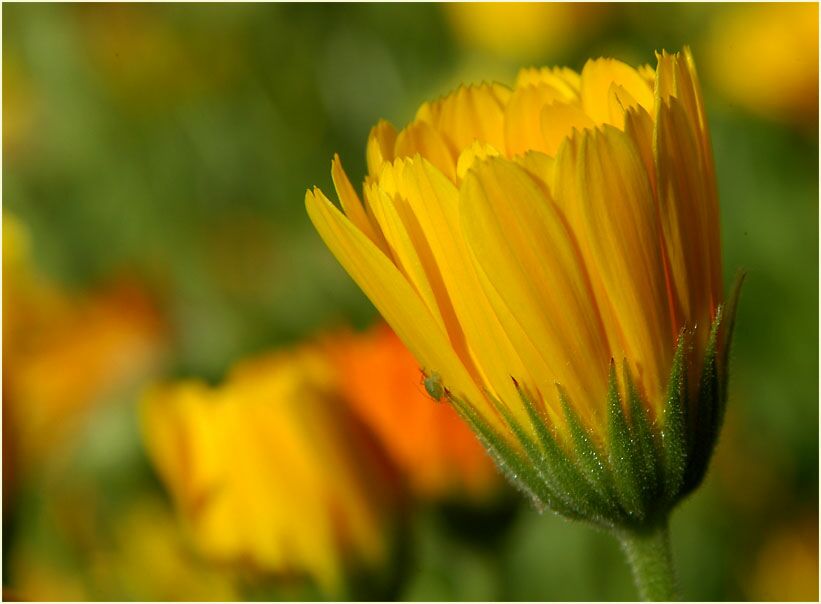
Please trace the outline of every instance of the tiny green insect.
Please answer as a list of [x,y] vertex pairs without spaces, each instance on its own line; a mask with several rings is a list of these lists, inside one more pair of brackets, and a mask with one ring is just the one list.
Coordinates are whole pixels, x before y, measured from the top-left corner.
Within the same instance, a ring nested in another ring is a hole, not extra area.
[[438,402],[445,396],[445,389],[442,383],[440,374],[432,371],[429,375],[423,371],[424,379],[423,383],[426,391],[431,398]]

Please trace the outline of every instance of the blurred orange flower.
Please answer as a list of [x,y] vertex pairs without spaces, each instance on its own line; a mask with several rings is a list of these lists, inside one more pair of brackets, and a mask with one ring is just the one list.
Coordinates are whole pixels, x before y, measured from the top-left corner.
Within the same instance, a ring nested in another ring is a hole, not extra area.
[[133,283],[122,281],[88,294],[76,295],[68,293],[36,272],[31,264],[29,235],[23,224],[12,216],[3,215],[3,332],[4,448],[4,473],[23,471],[62,444],[84,420],[87,412],[98,402],[116,395],[133,386],[156,366],[162,354],[164,329],[156,309],[143,291]]
[[498,484],[498,475],[492,462],[467,426],[457,415],[451,406],[434,402],[423,387],[421,370],[411,354],[387,325],[379,324],[365,333],[337,332],[325,340],[338,374],[340,393],[361,420],[376,436],[415,494],[425,498],[464,494],[475,497],[486,495]]
[[214,388],[193,380],[157,386],[147,392],[142,405],[142,422],[145,444],[163,482],[172,493],[184,523],[200,552],[214,561],[249,567],[252,572],[312,578],[327,595],[338,595],[344,592],[346,572],[357,565],[374,566],[386,556],[384,484],[368,450],[346,412],[334,399],[331,368],[324,356],[312,348],[302,348],[243,361],[234,367],[224,384]]

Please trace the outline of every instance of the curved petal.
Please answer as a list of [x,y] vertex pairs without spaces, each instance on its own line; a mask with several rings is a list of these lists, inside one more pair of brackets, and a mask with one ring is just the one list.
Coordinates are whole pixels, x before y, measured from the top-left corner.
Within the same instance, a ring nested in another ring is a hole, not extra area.
[[371,130],[368,139],[366,151],[366,156],[368,172],[371,176],[377,176],[381,168],[383,163],[393,161],[394,157],[394,150],[397,134],[395,128],[390,123],[385,120],[380,120]]
[[475,86],[462,86],[449,95],[439,100],[421,105],[415,119],[428,122],[448,140],[454,157],[458,157],[459,152],[470,145],[475,140],[490,144],[499,149],[505,149],[504,126],[504,108],[510,96],[510,89],[498,84],[483,84]]
[[588,61],[583,68],[581,76],[581,93],[582,105],[586,113],[598,124],[610,123],[609,93],[612,83],[621,86],[639,105],[652,112],[654,100],[653,91],[643,77],[634,69],[628,65],[618,60],[602,58]]
[[516,88],[506,107],[504,125],[508,156],[523,154],[530,150],[549,152],[542,135],[541,126],[541,116],[542,110],[548,103],[564,100],[564,96],[550,85],[543,84]]
[[[670,302],[667,293],[655,202],[645,168],[638,151],[628,136],[611,125],[599,130],[582,132],[574,136],[562,149],[557,158],[556,181],[553,190],[567,209],[572,225],[582,243],[583,254],[592,274],[597,298],[603,310],[613,353],[629,360],[651,403],[660,405],[677,335],[670,322]],[[609,324],[614,319],[619,329],[612,329]]]
[[408,158],[418,154],[424,157],[443,172],[451,181],[456,179],[456,167],[453,154],[441,136],[428,122],[417,120],[401,131],[398,136],[395,143],[395,158]]
[[325,243],[419,362],[425,370],[438,372],[442,378],[443,384],[456,395],[465,398],[495,424],[495,414],[455,353],[448,339],[417,294],[391,261],[341,213],[330,202],[319,190],[306,192],[306,207],[310,218]]
[[385,241],[381,234],[368,215],[358,195],[350,182],[343,168],[338,154],[335,154],[332,163],[332,179],[342,208],[347,217],[376,245],[385,251]]
[[558,150],[562,142],[570,136],[574,129],[579,130],[587,128],[592,128],[596,125],[579,106],[562,103],[552,103],[543,108],[541,116],[541,129],[544,142],[544,151],[547,155],[554,156]]
[[408,201],[426,238],[440,271],[470,352],[470,358],[477,372],[476,376],[500,399],[506,403],[518,402],[519,398],[511,377],[525,380],[530,377],[482,290],[472,263],[470,253],[459,229],[458,205],[459,193],[455,186],[430,164],[418,157],[411,161],[395,162],[393,175],[385,173],[386,179],[382,186],[395,186],[398,194]]
[[514,342],[517,350],[530,352],[531,373],[539,380],[538,387],[548,400],[553,400],[557,414],[560,409],[553,384],[560,383],[579,407],[580,415],[597,427],[604,411],[596,407],[606,400],[606,375],[611,356],[590,282],[573,234],[557,206],[523,169],[511,162],[499,159],[489,159],[477,164],[466,179],[461,192],[461,215],[463,228],[478,265],[487,276],[486,284],[493,288],[506,307],[500,316],[514,320],[519,328],[506,330],[519,336]]

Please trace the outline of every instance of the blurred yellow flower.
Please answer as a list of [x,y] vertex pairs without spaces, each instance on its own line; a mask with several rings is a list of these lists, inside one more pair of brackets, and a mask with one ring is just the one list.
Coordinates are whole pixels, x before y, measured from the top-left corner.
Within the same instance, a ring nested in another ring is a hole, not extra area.
[[818,117],[819,57],[818,46],[819,16],[817,3],[741,3],[727,5],[713,22],[707,33],[704,50],[706,73],[710,83],[726,96],[730,102],[738,104],[754,112],[773,119],[817,124]]
[[202,554],[216,561],[250,566],[256,572],[311,576],[328,594],[337,595],[344,586],[344,571],[354,564],[373,565],[386,555],[378,476],[359,444],[353,425],[333,399],[333,371],[325,358],[314,350],[304,349],[247,360],[235,366],[225,383],[215,389],[195,380],[150,388],[141,406],[143,431],[147,449],[162,479],[171,492],[193,540]]
[[441,4],[448,21],[459,41],[467,47],[484,51],[496,56],[517,60],[535,60],[561,52],[573,45],[579,44],[585,34],[589,34],[599,23],[606,6],[592,3],[555,2],[460,2]]
[[[10,575],[11,594],[14,599],[64,601],[115,600],[181,601],[197,600],[206,601],[238,600],[239,596],[234,586],[234,577],[199,560],[186,545],[173,514],[160,502],[150,497],[141,497],[103,522],[93,504],[98,492],[86,506],[78,506],[56,527],[72,556],[69,560],[59,559],[51,551],[29,541],[20,544],[11,554]],[[49,492],[49,506],[78,504],[77,500]],[[109,520],[112,531],[107,530]]]
[[339,392],[361,420],[375,435],[415,494],[424,498],[471,496],[480,497],[489,495],[498,484],[497,473],[492,462],[473,434],[448,404],[435,404],[425,392],[419,368],[413,357],[389,327],[381,323],[364,333],[340,332],[329,335],[325,343],[338,374]]
[[30,259],[30,237],[24,225],[13,216],[3,215],[3,332],[4,446],[10,447],[10,460],[4,457],[5,471],[17,472],[43,459],[44,455],[62,444],[84,420],[88,410],[97,403],[132,386],[158,364],[164,345],[164,327],[156,309],[139,286],[125,279],[98,290],[78,295],[68,293],[36,272]]
[[[679,341],[692,373],[681,410],[667,423],[667,440],[676,421],[676,445],[689,451],[668,451],[666,484],[632,484],[603,492],[595,513],[572,512],[610,523],[649,517],[652,505],[670,505],[701,480],[720,421],[723,395],[699,402],[700,396],[723,391],[724,342],[708,343],[723,295],[718,205],[711,147],[700,88],[689,49],[680,54],[658,53],[658,66],[635,69],[615,59],[588,60],[580,74],[565,68],[522,69],[513,88],[497,84],[465,85],[442,99],[422,104],[411,124],[399,131],[383,120],[372,130],[367,147],[368,174],[364,184],[364,205],[335,157],[331,173],[342,208],[341,212],[316,188],[305,195],[308,214],[327,245],[413,353],[426,373],[437,372],[450,401],[458,405],[476,430],[485,425],[508,442],[490,442],[496,451],[549,435],[544,425],[556,430],[561,445],[582,441],[593,448],[582,460],[612,453],[611,462],[624,457],[606,449],[612,434],[613,385],[618,383],[619,413],[630,416],[633,431],[662,422]],[[561,507],[564,492],[554,484],[537,497]],[[680,416],[698,405],[703,416],[684,427]],[[517,469],[505,463],[517,482],[524,480]],[[699,391],[698,378],[704,364],[704,389]],[[647,474],[636,471],[630,480],[642,481]],[[629,437],[623,446],[638,446]],[[625,371],[613,372],[613,361]]]
[[750,601],[819,601],[819,539],[818,514],[816,508],[796,517],[794,521],[786,526],[780,527],[770,535],[759,550],[755,565],[751,570],[748,580],[742,582]]

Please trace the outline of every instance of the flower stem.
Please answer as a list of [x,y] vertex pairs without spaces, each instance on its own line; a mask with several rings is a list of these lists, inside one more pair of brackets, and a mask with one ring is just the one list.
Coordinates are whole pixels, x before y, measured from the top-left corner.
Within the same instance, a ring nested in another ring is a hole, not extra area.
[[666,517],[662,521],[645,528],[619,530],[618,535],[629,562],[640,597],[645,601],[670,601],[678,599],[676,580],[672,559],[669,536],[668,521]]

